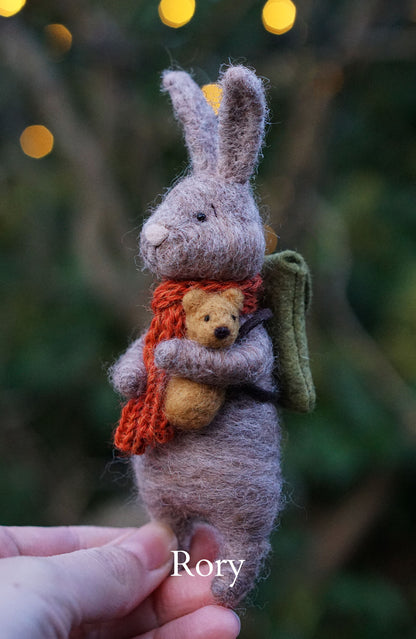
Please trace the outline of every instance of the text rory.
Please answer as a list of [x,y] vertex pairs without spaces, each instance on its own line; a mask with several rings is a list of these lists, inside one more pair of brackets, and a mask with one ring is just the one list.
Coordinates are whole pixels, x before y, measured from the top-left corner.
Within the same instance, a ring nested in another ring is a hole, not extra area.
[[[231,589],[234,586],[243,564],[246,561],[243,559],[239,560],[223,559],[219,559],[212,562],[206,559],[200,559],[195,566],[195,571],[199,576],[206,577],[210,576],[214,571],[215,576],[223,576],[221,570],[222,566],[226,567],[227,563],[231,568],[235,576],[234,580],[230,585]],[[182,567],[185,572],[191,576],[195,576],[188,566],[190,560],[190,556],[188,552],[183,550],[175,550],[171,551],[174,556],[174,568],[171,576],[182,576],[183,572],[178,569]],[[179,556],[180,552],[185,557],[184,561],[179,561]],[[202,570],[201,566],[205,566],[203,570]]]

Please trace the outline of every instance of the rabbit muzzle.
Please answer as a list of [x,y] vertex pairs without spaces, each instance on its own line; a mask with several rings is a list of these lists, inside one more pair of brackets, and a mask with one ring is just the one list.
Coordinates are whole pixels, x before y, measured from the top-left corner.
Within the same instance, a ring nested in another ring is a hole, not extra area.
[[166,240],[169,235],[169,230],[161,224],[153,223],[145,226],[143,230],[145,238],[149,244],[156,248],[162,244]]

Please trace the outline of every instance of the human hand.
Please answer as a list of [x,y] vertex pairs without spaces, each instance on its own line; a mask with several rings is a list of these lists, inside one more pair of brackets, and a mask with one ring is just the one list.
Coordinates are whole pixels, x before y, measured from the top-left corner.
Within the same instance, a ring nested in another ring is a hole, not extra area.
[[[234,639],[239,634],[239,620],[233,612],[215,604],[210,588],[210,579],[186,574],[176,577],[168,576],[171,571],[172,550],[177,548],[177,542],[170,529],[160,524],[150,523],[140,529],[127,528],[69,527],[46,528],[28,527],[0,527],[0,623],[2,639],[160,639],[176,638],[187,639]],[[213,552],[208,538],[199,537],[191,548],[192,565],[204,557],[208,559]]]

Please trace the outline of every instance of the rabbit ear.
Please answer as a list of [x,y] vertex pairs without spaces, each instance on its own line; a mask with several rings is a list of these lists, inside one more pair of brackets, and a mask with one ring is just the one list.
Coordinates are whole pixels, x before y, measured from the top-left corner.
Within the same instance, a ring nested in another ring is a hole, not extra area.
[[230,67],[224,74],[221,83],[223,90],[223,96],[219,112],[219,131],[218,172],[225,180],[240,183],[246,183],[254,171],[263,138],[267,111],[263,86],[260,79],[250,70],[242,66]]
[[164,71],[162,85],[164,90],[169,92],[176,115],[183,126],[187,145],[194,173],[206,172],[214,173],[217,161],[217,120],[213,110],[206,100],[200,88],[185,71]]

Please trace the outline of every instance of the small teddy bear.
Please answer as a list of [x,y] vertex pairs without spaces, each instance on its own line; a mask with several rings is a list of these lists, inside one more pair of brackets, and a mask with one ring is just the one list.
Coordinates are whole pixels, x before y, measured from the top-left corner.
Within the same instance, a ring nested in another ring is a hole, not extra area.
[[[244,296],[241,290],[231,288],[218,293],[209,293],[201,289],[194,288],[184,295],[182,303],[186,316],[186,337],[210,349],[217,349],[230,347],[237,338],[240,326],[239,314],[243,307]],[[183,430],[196,430],[210,424],[225,400],[225,388],[206,384],[179,376],[172,376],[168,382],[165,393],[164,413],[168,421],[174,426]]]

